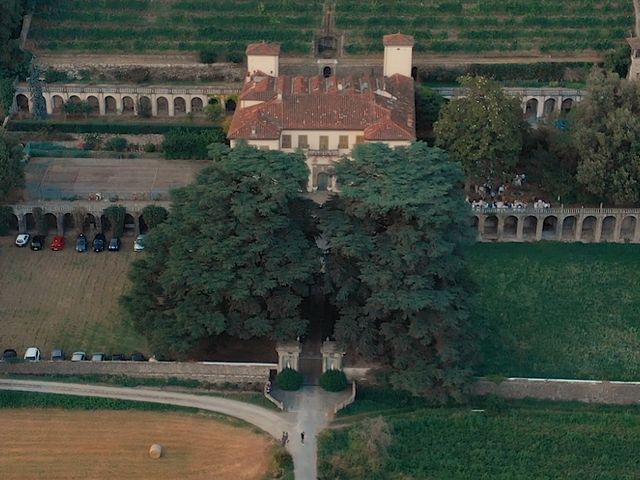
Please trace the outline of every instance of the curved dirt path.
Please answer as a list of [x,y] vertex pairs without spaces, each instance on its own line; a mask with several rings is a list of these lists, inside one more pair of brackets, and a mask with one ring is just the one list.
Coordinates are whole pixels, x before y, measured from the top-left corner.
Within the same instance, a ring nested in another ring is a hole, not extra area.
[[[39,381],[0,379],[0,390],[15,390],[42,393],[48,393],[109,398],[167,404],[196,408],[216,412],[243,420],[258,427],[279,441],[283,432],[288,431],[291,440],[287,447],[293,458],[296,480],[317,480],[315,441],[302,445],[296,438],[300,431],[319,433],[316,423],[307,424],[314,416],[309,417],[307,409],[302,405],[299,411],[292,413],[281,413],[270,411],[261,407],[238,401],[217,397],[133,388],[97,386],[92,385]],[[305,415],[297,415],[301,412],[307,412]]]

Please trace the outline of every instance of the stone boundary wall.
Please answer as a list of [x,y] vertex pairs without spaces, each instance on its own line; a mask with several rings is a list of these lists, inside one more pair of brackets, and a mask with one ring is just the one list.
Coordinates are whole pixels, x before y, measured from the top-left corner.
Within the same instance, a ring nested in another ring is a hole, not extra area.
[[472,388],[472,393],[479,396],[496,395],[508,399],[518,399],[531,398],[544,400],[565,401],[576,401],[588,403],[626,405],[640,404],[640,382],[628,382],[585,380],[518,378],[510,378],[498,383],[487,379],[478,379]]
[[120,375],[138,378],[169,378],[192,379],[213,384],[232,383],[266,383],[269,379],[270,371],[277,369],[277,364],[265,363],[197,362],[142,362],[120,361],[92,362],[88,361],[81,362],[61,361],[63,362],[41,361],[28,363],[12,363],[0,362],[0,374],[49,375]]

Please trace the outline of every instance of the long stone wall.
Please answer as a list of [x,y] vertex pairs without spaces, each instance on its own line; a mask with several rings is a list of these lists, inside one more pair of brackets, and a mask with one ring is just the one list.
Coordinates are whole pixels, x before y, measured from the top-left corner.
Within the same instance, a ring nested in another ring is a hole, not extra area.
[[473,209],[472,214],[472,223],[478,234],[478,240],[486,242],[521,242],[546,240],[593,243],[605,242],[624,243],[640,243],[640,209],[596,208],[549,208],[547,209]]
[[63,362],[42,361],[22,363],[0,362],[0,374],[49,375],[120,375],[138,378],[170,378],[193,379],[213,384],[230,383],[264,383],[269,380],[270,372],[277,368],[277,364],[265,363],[202,362],[143,362],[119,361],[93,362],[87,361],[81,362],[61,361]]

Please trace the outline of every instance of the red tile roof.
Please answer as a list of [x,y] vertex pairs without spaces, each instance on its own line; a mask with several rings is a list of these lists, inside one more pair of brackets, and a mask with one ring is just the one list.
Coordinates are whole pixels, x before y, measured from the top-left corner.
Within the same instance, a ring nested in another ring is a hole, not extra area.
[[324,77],[281,76],[277,78],[266,76],[252,76],[250,81],[246,83],[240,96],[240,108],[242,101],[261,101],[262,103],[249,107],[236,109],[228,134],[229,139],[279,139],[282,130],[350,130],[363,131],[366,140],[415,140],[414,81],[410,78],[397,74],[387,78],[377,77]]
[[249,44],[246,49],[246,55],[278,56],[280,53],[280,44],[274,43],[270,43],[263,42],[257,43]]
[[390,34],[383,37],[383,46],[414,46],[415,42],[413,36],[411,36],[399,33],[394,34]]

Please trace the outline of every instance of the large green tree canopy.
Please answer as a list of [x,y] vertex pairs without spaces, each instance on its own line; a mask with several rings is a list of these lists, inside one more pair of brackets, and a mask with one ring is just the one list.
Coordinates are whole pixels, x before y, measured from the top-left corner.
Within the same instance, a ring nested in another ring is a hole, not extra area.
[[617,205],[636,204],[640,201],[640,83],[619,78],[617,74],[594,71],[589,78],[586,97],[574,109],[574,127],[572,134],[579,158],[577,173],[577,179],[589,192]]
[[175,352],[186,352],[201,339],[225,333],[239,338],[268,337],[278,340],[289,340],[304,333],[307,321],[301,316],[301,303],[320,268],[319,253],[312,235],[305,231],[306,202],[298,196],[309,175],[303,155],[259,150],[244,145],[223,154],[201,172],[194,184],[173,192],[173,203],[168,219],[150,232],[146,247],[146,257],[134,263],[130,276],[134,285],[121,301],[135,326],[146,335],[155,349],[165,348]]
[[499,84],[483,77],[467,77],[459,78],[465,96],[454,99],[442,108],[439,120],[434,126],[436,145],[447,150],[452,160],[461,162],[469,181],[504,180],[512,174],[522,148],[523,136],[526,126],[519,101],[505,93]]
[[328,201],[321,210],[321,228],[330,246],[330,253],[326,260],[326,272],[339,314],[335,330],[336,339],[366,356],[379,358],[393,367],[391,380],[394,387],[442,398],[458,395],[469,378],[475,330],[467,307],[469,294],[463,249],[473,239],[468,221],[469,211],[462,192],[463,175],[458,165],[448,160],[446,152],[419,142],[408,147],[393,149],[383,144],[359,145],[353,152],[353,160],[343,160],[335,166],[342,193]]
[[16,139],[0,127],[0,199],[7,195],[12,188],[17,187],[22,187],[24,184],[24,169],[22,161],[23,149]]

